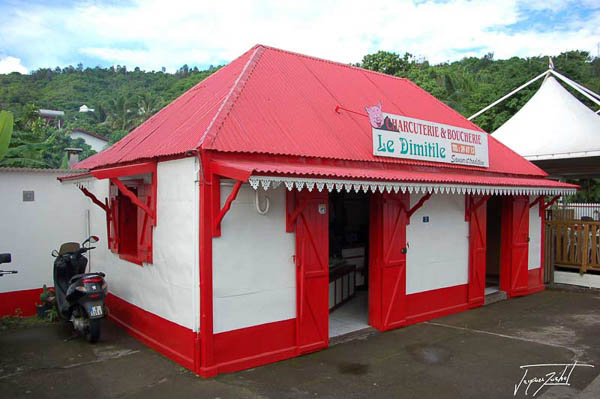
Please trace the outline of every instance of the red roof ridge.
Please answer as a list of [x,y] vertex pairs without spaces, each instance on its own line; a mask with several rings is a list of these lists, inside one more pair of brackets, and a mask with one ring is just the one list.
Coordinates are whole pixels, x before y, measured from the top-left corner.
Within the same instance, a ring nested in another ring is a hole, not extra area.
[[[349,64],[336,61],[329,60],[301,53],[269,46],[260,44],[258,44],[253,47],[263,47],[263,48],[289,54],[322,62],[336,65],[352,69],[366,72],[399,80],[406,81],[411,81],[406,78],[400,77],[393,75],[386,74],[382,72],[376,71],[371,70]],[[439,98],[435,100],[440,101]]]
[[239,75],[221,104],[215,115],[211,121],[197,144],[197,148],[201,147],[205,142],[213,144],[219,130],[228,116],[244,88],[245,84],[249,79],[264,51],[265,47],[260,45],[255,45],[250,51],[254,50],[253,54],[248,60],[242,69]]

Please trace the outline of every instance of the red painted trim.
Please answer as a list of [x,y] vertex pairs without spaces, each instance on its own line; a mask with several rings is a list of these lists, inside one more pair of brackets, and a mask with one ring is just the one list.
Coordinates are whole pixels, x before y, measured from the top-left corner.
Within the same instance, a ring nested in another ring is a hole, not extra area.
[[213,291],[212,258],[212,244],[213,236],[212,232],[213,210],[220,205],[220,180],[212,175],[210,170],[205,169],[211,165],[207,156],[203,151],[199,160],[203,166],[202,173],[199,177],[199,256],[200,300],[200,332],[195,341],[199,348],[195,358],[194,371],[204,377],[216,376],[217,371],[214,366],[215,362],[213,324]]
[[242,181],[237,181],[235,184],[233,189],[227,198],[225,204],[216,217],[214,222],[213,235],[215,237],[219,237],[221,234],[221,224],[222,220],[231,207],[232,202],[236,199],[242,184]]
[[157,173],[153,173],[152,176],[152,195],[150,207],[153,213],[152,216],[152,225],[156,227],[157,221],[157,212],[158,186],[157,182],[158,178]]
[[61,182],[62,183],[73,180],[77,180],[92,177],[92,174],[89,172],[84,172],[80,173],[76,173],[74,174],[57,177],[57,180]]
[[537,197],[534,201],[529,204],[529,208],[531,208],[537,204],[538,202],[543,201],[544,197],[545,196],[541,195]]
[[[334,159],[328,159],[306,156],[297,156],[234,152],[222,152],[201,149],[203,154],[210,154],[211,160],[221,162],[236,162],[239,166],[239,162],[250,162],[253,170],[257,163],[271,163],[285,165],[301,165],[339,168],[378,169],[395,170],[399,172],[423,172],[423,166],[427,166],[430,171],[447,176],[456,176],[456,182],[460,184],[460,179],[468,176],[497,177],[535,179],[536,183],[526,182],[517,184],[522,187],[545,187],[578,188],[579,186],[566,183],[560,183],[545,179],[539,175],[509,175],[483,170],[479,167],[472,166],[445,164],[441,168],[439,163],[425,162],[419,165],[414,164],[414,160],[403,160],[408,163],[398,163],[399,158],[393,158],[393,162],[385,159],[379,159],[375,162],[371,161],[357,161]],[[311,177],[324,176],[330,176],[329,174],[309,173]],[[516,183],[499,184],[495,183],[491,185],[515,186]],[[286,176],[297,176],[293,174],[282,174]],[[272,176],[278,173],[267,173]],[[306,177],[306,174],[298,177]],[[478,185],[483,183],[471,183]]]
[[285,211],[286,223],[286,233],[290,233],[295,231],[295,225],[296,224],[292,223],[291,216],[296,208],[295,194],[294,191],[287,190],[285,191],[286,195],[285,197],[286,203]]
[[214,335],[215,355],[216,364],[211,368],[215,374],[220,373],[237,371],[266,364],[296,356],[296,344],[295,340],[296,318],[269,323],[216,334]]
[[97,205],[101,208],[106,212],[109,212],[109,208],[106,204],[101,202],[96,196],[84,187],[82,186],[77,187],[81,190],[83,194],[89,198],[93,203]]
[[416,211],[422,207],[427,200],[429,200],[432,195],[432,193],[427,193],[407,212],[407,224],[411,223],[410,222],[410,218]]
[[555,203],[561,196],[562,195],[558,195],[554,197],[547,203],[544,203],[543,205],[543,209],[544,211]]
[[193,369],[194,332],[190,329],[165,319],[136,306],[122,299],[111,293],[107,296],[106,303],[110,310],[108,317],[117,324],[123,328],[131,335],[162,354],[181,365],[189,369]]
[[[219,188],[211,191],[212,210],[212,220],[214,221],[218,218],[221,211],[221,184],[220,186],[221,179],[219,175],[213,174],[209,177],[212,187]],[[213,237],[219,237],[221,234],[220,224],[216,228],[211,225],[213,233]]]
[[468,284],[437,289],[406,295],[408,313],[406,325],[412,324],[436,318],[466,310],[469,308],[467,302],[468,288]]
[[140,163],[123,166],[114,167],[92,170],[91,174],[98,179],[115,178],[126,176],[150,173],[155,173],[157,168],[157,162],[146,162],[144,163]]
[[[29,316],[37,314],[35,304],[40,302],[40,295],[43,291],[41,287],[36,289],[32,289],[15,291],[0,293],[0,316]],[[9,279],[12,277],[6,276],[1,278]]]
[[252,173],[252,169],[250,168],[245,169],[245,168],[236,167],[236,166],[222,162],[211,162],[211,169],[213,173],[223,177],[229,178],[240,181],[247,182]]

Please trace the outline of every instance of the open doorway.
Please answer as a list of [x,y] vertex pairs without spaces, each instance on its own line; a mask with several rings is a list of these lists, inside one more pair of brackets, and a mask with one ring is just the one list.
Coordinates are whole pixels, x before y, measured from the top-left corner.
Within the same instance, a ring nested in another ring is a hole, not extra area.
[[329,201],[330,208],[329,217],[329,332],[330,338],[368,327],[368,294],[369,278],[368,274],[369,226],[369,195],[364,193],[335,192],[330,194]]
[[487,215],[486,234],[487,238],[486,265],[486,280],[485,295],[489,295],[499,291],[500,287],[501,248],[502,203],[502,197],[498,196],[492,196],[487,202]]

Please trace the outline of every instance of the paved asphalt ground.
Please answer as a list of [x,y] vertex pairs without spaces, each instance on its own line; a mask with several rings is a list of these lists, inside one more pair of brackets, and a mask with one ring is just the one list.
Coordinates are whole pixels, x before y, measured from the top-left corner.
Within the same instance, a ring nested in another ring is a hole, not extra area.
[[[344,398],[512,398],[525,370],[519,366],[535,364],[567,364],[575,362],[591,364],[597,367],[575,367],[570,375],[569,386],[543,387],[535,397],[544,399],[580,397],[582,389],[587,398],[600,398],[600,365],[600,291],[568,291],[554,289],[530,296],[510,300],[385,333],[369,331],[349,340],[333,344],[328,350],[241,372],[223,375],[207,380],[202,379],[134,340],[109,322],[105,322],[101,342],[93,346],[80,339],[65,341],[71,332],[60,323],[0,331],[0,397],[6,398]],[[525,378],[541,377],[553,371],[561,372],[564,367],[553,366],[544,368],[531,368]],[[532,397],[541,384],[533,383],[525,396],[526,385],[521,382],[515,397]]]

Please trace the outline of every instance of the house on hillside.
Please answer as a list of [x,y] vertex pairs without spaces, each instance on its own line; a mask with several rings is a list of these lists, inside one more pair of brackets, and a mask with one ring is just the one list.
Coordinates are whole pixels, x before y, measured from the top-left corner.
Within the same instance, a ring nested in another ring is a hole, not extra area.
[[83,104],[83,105],[79,107],[79,112],[82,113],[93,112],[96,111],[92,108],[87,107],[87,105]]
[[55,126],[59,129],[63,128],[62,127],[64,116],[64,111],[44,109],[39,110],[40,117],[46,121],[49,125]]
[[74,165],[88,172],[61,178],[62,184],[79,187],[89,199],[91,232],[100,236],[94,269],[108,274],[110,318],[148,345],[204,377],[244,369],[327,348],[331,337],[368,326],[384,331],[484,305],[488,294],[511,298],[542,291],[542,225],[548,198],[574,192],[578,186],[545,179],[547,174],[408,80],[265,46],[257,45],[180,96],[113,146]]
[[73,139],[82,138],[86,144],[88,144],[94,151],[98,152],[102,151],[107,146],[109,141],[107,138],[92,132],[82,129],[73,129],[69,136]]

